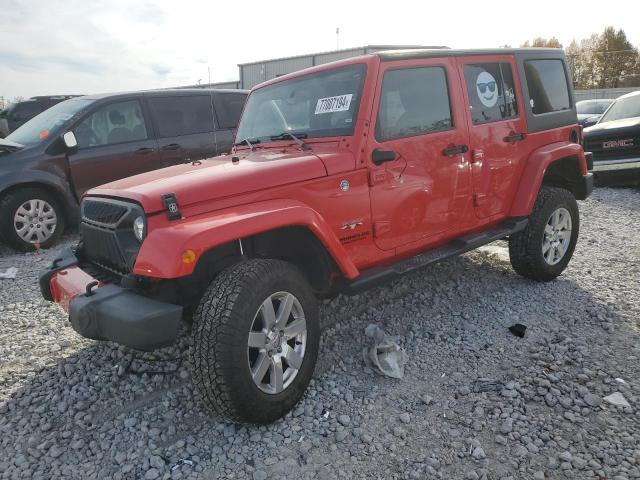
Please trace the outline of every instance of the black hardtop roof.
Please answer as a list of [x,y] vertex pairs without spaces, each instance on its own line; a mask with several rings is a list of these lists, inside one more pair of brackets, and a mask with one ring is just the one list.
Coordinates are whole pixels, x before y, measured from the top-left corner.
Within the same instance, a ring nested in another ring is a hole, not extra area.
[[250,90],[232,89],[202,88],[175,88],[173,89],[161,89],[138,91],[119,92],[115,93],[92,94],[81,97],[82,99],[95,100],[100,100],[110,98],[126,98],[143,95],[146,96],[185,96],[200,93],[198,94],[207,93],[241,93],[248,94]]
[[563,59],[565,55],[563,49],[555,48],[493,48],[491,49],[421,49],[399,50],[390,50],[372,53],[369,55],[377,55],[382,61],[405,60],[427,58],[432,58],[458,56],[506,55],[522,54],[533,55],[539,55],[547,57],[556,56]]

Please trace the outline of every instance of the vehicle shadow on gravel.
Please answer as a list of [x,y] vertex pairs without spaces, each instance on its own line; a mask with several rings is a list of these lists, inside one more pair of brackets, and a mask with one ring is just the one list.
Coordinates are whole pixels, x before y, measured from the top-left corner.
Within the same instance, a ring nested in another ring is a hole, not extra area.
[[[342,426],[336,419],[341,413],[350,415],[350,423],[374,435],[402,437],[388,419],[403,410],[415,410],[427,391],[434,403],[418,413],[422,418],[403,430],[428,428],[435,432],[434,438],[462,429],[479,436],[489,435],[494,427],[487,416],[479,427],[464,420],[465,395],[489,395],[467,382],[490,375],[498,390],[518,376],[518,368],[527,364],[527,350],[570,328],[593,328],[593,337],[612,330],[614,324],[624,335],[638,336],[616,312],[576,284],[571,270],[553,283],[541,284],[518,278],[506,261],[477,252],[442,262],[386,286],[354,297],[340,297],[323,305],[324,332],[315,381],[297,409],[283,420],[268,426],[234,425],[205,415],[196,401],[189,381],[187,355],[189,341],[186,330],[177,345],[151,354],[135,353],[112,344],[92,343],[87,347],[25,376],[22,386],[0,405],[0,431],[3,433],[1,472],[13,472],[29,478],[158,478],[170,473],[169,467],[186,458],[195,463],[180,465],[172,476],[193,474],[202,478],[251,475],[256,469],[273,473],[296,467],[300,473],[320,476],[337,454],[330,447]],[[363,330],[371,322],[396,337],[409,356],[406,379],[397,381],[378,376],[363,364],[362,349],[369,345]],[[422,433],[419,441],[409,442],[403,455],[423,458],[430,441]],[[525,339],[518,339],[506,330],[514,322],[529,325]],[[347,475],[364,476],[366,465],[344,461]],[[366,453],[378,446],[363,440],[356,449]],[[409,466],[398,459],[388,461],[401,471]],[[381,441],[379,455],[388,453]],[[455,464],[463,461],[450,452]],[[514,471],[506,462],[504,472]],[[466,371],[464,380],[455,372]],[[445,412],[458,409],[447,418]]]

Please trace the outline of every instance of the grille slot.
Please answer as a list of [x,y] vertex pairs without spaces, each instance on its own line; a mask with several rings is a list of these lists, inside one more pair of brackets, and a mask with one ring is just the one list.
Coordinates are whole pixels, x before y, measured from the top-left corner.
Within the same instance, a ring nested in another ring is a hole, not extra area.
[[115,231],[94,226],[83,222],[82,231],[84,250],[86,257],[97,264],[103,264],[122,274],[128,273],[130,269],[120,247]]
[[98,223],[106,225],[115,225],[126,214],[128,209],[125,206],[103,201],[85,199],[82,203],[82,215],[83,219],[92,223]]

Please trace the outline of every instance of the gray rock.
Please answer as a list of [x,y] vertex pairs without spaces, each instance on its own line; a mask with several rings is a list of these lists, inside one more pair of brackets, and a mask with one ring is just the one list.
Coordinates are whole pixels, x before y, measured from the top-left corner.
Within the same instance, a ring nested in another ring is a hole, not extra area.
[[399,415],[399,418],[401,422],[407,424],[411,421],[409,413],[404,412]]
[[480,460],[486,458],[486,455],[484,451],[481,447],[476,447],[472,452],[472,457],[477,460]]
[[255,470],[253,473],[253,480],[267,480],[268,476],[268,475],[265,471],[261,470]]
[[591,393],[587,393],[583,398],[583,399],[588,406],[595,407],[600,406],[602,403],[602,398],[598,396]]
[[155,468],[150,468],[145,474],[144,479],[147,480],[154,480],[160,477],[160,472]]
[[343,415],[345,414],[338,416],[338,422],[344,426],[346,426],[350,425],[351,421],[350,417],[347,415]]

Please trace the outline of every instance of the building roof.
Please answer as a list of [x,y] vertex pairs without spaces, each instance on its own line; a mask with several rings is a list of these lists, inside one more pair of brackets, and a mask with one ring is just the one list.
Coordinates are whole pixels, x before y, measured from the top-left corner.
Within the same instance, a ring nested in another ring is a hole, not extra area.
[[274,62],[279,61],[302,58],[311,57],[321,55],[341,53],[365,50],[363,51],[372,50],[396,50],[394,51],[403,50],[401,51],[419,49],[423,50],[426,49],[434,50],[449,49],[445,46],[435,46],[413,45],[368,45],[365,46],[329,51],[304,54],[293,56],[250,62],[238,64],[239,67],[250,65]]

